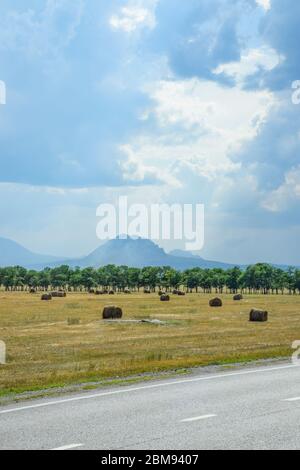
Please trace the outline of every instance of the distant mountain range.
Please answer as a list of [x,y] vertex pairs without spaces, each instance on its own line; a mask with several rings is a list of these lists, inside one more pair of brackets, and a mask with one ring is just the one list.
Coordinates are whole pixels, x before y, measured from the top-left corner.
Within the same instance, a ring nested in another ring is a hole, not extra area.
[[[168,254],[151,240],[127,238],[125,239],[119,238],[106,242],[91,253],[85,257],[73,259],[66,259],[34,253],[13,241],[0,237],[0,267],[20,265],[27,268],[40,270],[47,266],[52,267],[59,266],[63,264],[67,264],[71,267],[94,267],[96,268],[110,264],[141,268],[145,266],[169,266],[178,270],[190,269],[195,267],[208,268],[217,268],[228,269],[237,265],[215,261],[206,260],[199,256],[189,252],[181,250],[174,250]],[[284,269],[288,266],[279,266]],[[246,266],[240,266],[242,269]]]
[[199,266],[208,268],[219,267],[226,269],[232,266],[230,264],[208,261],[184,251],[175,252],[168,254],[160,247],[150,240],[129,238],[125,239],[121,239],[117,238],[109,241],[98,248],[88,256],[80,261],[80,265],[87,266],[95,266],[111,264],[124,265],[140,268],[146,266],[170,266],[179,270],[186,269]]
[[43,266],[51,263],[59,262],[60,258],[54,256],[50,256],[38,254],[32,252],[16,242],[5,238],[0,238],[0,267],[9,266],[13,266],[18,265],[28,267],[39,265]]

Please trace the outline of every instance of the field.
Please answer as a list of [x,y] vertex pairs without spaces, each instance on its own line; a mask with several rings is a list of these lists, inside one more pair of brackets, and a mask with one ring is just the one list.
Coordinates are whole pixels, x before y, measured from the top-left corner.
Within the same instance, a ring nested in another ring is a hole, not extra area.
[[[256,296],[252,295],[246,296],[242,302],[234,302],[231,295],[222,295],[224,306],[218,309],[209,308],[208,302],[212,295],[190,294],[184,297],[172,296],[169,303],[160,302],[157,294],[146,295],[142,294],[106,296],[96,296],[88,294],[70,294],[65,298],[56,298],[49,302],[41,302],[39,294],[0,292],[0,339],[7,344],[7,364],[0,366],[0,395],[78,383],[87,383],[109,378],[123,377],[148,372],[154,372],[206,365],[242,362],[257,359],[291,356],[291,343],[300,338],[300,297],[285,295]],[[102,321],[102,308],[113,303],[123,308],[125,320],[158,319],[167,323],[161,325],[135,322],[115,323]],[[270,315],[268,323],[249,323],[248,318],[251,307],[266,308]]]

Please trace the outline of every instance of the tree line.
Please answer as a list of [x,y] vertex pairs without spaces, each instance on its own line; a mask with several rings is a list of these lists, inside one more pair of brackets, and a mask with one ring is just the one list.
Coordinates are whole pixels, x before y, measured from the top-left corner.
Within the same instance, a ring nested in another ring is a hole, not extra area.
[[71,268],[66,265],[53,268],[46,268],[41,271],[26,269],[20,266],[0,268],[0,286],[7,291],[16,291],[61,289],[69,291],[80,292],[89,291],[93,289],[107,289],[121,292],[126,290],[139,291],[144,288],[154,292],[158,289],[170,290],[183,288],[188,292],[221,293],[226,292],[235,293],[240,292],[244,293],[283,294],[287,292],[291,294],[300,294],[300,269],[291,267],[286,270],[281,269],[268,264],[260,263],[248,267],[244,270],[237,267],[228,270],[218,269],[208,269],[196,268],[179,271],[167,266],[161,267],[150,267],[138,268],[110,265],[98,268]]

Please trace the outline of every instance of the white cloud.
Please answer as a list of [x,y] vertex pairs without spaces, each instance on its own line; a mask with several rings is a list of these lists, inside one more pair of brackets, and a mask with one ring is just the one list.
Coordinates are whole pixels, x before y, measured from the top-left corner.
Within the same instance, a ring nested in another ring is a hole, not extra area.
[[286,173],[285,178],[283,184],[273,191],[268,194],[263,201],[262,206],[266,209],[271,212],[280,212],[285,210],[289,208],[293,202],[299,203],[300,197],[300,166],[292,169]]
[[239,62],[226,63],[219,66],[213,71],[216,75],[224,74],[235,79],[237,83],[243,82],[244,79],[255,74],[260,70],[271,71],[284,61],[284,57],[280,56],[274,49],[267,46],[262,46],[262,47],[245,51],[243,53]]
[[139,183],[144,184],[151,184],[160,183],[167,184],[171,186],[175,186],[179,184],[176,179],[165,170],[150,164],[143,164],[143,156],[140,157],[138,147],[136,149],[129,145],[124,145],[119,148],[128,158],[124,161],[120,162],[120,166],[123,172],[123,177],[124,181],[135,184]]
[[[265,118],[270,106],[273,102],[273,95],[265,91],[244,91],[237,88],[227,88],[213,82],[191,79],[179,81],[161,81],[148,88],[150,97],[154,102],[153,112],[162,128],[171,125],[180,125],[187,130],[197,130],[201,134],[208,132],[236,141],[239,136],[243,140],[257,134],[258,128]],[[252,126],[255,119],[256,125]]]
[[267,11],[271,9],[271,0],[256,0],[256,3]]
[[141,3],[140,4],[130,4],[120,10],[120,13],[111,16],[110,20],[110,24],[113,29],[117,30],[121,30],[127,33],[131,33],[135,31],[141,27],[146,27],[150,29],[154,28],[156,24],[154,9],[148,8],[143,7]]
[[274,103],[274,96],[268,92],[243,91],[238,88],[226,88],[212,82],[191,79],[178,81],[160,81],[148,86],[147,91],[153,102],[153,108],[148,110],[148,120],[155,118],[156,125],[155,130],[138,136],[127,144],[127,150],[146,166],[166,169],[180,182],[180,174],[177,170],[183,162],[201,176],[210,179],[239,169],[240,164],[232,161],[230,157],[232,153],[237,151],[246,142],[256,137],[270,110]]
[[6,14],[0,21],[0,49],[15,50],[19,50],[31,56],[35,56],[39,57],[44,55],[51,56],[56,56],[62,50],[70,44],[76,35],[81,22],[85,7],[85,0],[80,0],[77,2],[70,0],[48,0],[40,11],[36,9],[28,9],[23,11],[13,10],[8,10]]

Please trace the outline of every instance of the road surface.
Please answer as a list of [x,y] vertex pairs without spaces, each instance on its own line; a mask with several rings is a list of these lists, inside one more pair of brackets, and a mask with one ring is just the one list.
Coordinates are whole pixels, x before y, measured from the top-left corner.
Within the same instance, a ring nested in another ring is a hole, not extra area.
[[300,449],[300,367],[287,364],[279,366],[266,367],[213,374],[209,374],[151,383],[143,383],[133,386],[98,390],[91,392],[51,399],[36,400],[0,408],[0,449],[26,449],[63,450],[72,449],[135,450],[139,449],[166,450],[239,449]]

